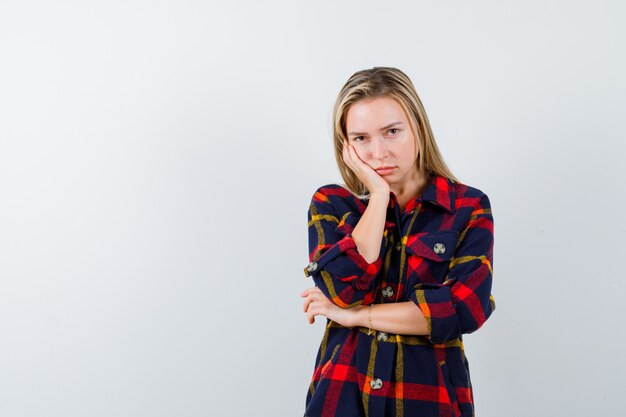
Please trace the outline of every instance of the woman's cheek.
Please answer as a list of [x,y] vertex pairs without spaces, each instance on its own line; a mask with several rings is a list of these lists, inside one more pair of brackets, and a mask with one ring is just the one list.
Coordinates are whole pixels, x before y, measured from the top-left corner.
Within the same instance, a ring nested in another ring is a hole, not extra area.
[[366,157],[367,156],[365,151],[363,148],[359,148],[355,147],[355,152],[359,158],[361,160],[367,164],[368,166],[370,165]]

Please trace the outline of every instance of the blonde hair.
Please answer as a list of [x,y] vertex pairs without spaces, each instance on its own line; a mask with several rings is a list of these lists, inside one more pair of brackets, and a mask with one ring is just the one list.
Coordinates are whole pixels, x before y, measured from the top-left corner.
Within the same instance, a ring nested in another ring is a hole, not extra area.
[[341,174],[348,188],[356,195],[367,196],[369,193],[365,186],[344,162],[342,156],[344,140],[347,140],[346,127],[346,119],[349,108],[355,103],[364,99],[379,97],[388,97],[394,99],[403,109],[408,119],[411,130],[415,138],[418,151],[416,160],[418,171],[422,176],[428,173],[436,173],[452,180],[458,182],[446,164],[440,152],[431,129],[426,112],[412,82],[407,75],[398,69],[389,67],[376,67],[366,70],[358,71],[350,77],[341,90],[336,100],[333,111],[333,130],[335,157]]

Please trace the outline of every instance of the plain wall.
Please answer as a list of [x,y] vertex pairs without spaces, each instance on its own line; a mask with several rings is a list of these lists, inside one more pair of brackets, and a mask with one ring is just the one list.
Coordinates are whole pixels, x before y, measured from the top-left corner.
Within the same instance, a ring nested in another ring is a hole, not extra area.
[[352,72],[374,66],[396,66],[414,79],[442,153],[458,179],[489,194],[494,214],[495,236],[493,293],[498,308],[482,329],[465,337],[478,417],[619,415],[626,392],[623,320],[626,314],[623,257],[626,248],[625,150],[625,7],[621,1],[199,1],[1,1],[0,6],[0,417],[301,416],[324,321],[307,325],[299,293],[312,284],[302,271],[308,262],[306,215],[311,196],[319,185],[341,181],[332,154],[330,115],[335,95]]

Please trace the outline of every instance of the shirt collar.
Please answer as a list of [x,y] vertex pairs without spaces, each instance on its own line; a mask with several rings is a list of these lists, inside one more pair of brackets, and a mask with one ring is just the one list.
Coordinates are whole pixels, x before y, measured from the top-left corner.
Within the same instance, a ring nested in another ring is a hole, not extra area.
[[[430,173],[427,185],[422,194],[417,196],[408,202],[405,207],[404,211],[408,212],[414,210],[418,203],[422,202],[426,202],[434,204],[442,208],[452,214],[455,212],[455,201],[456,197],[454,181],[448,178],[434,173]],[[390,207],[394,208],[398,204],[396,195],[391,191],[390,202]]]

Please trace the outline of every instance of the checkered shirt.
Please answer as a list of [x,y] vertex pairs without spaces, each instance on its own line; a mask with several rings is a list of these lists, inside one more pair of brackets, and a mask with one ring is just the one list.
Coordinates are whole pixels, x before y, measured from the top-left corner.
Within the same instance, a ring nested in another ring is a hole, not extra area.
[[432,173],[425,190],[401,210],[395,194],[391,192],[379,258],[370,264],[359,254],[351,233],[367,207],[368,198],[358,198],[341,186],[332,184],[320,187],[313,195],[308,213],[309,264],[304,271],[331,301],[340,307],[409,301],[417,304],[428,323],[428,336],[393,334],[343,326],[328,319],[316,359],[312,379],[306,396],[305,417],[401,416],[440,417],[469,417],[474,415],[474,402],[468,362],[465,354],[462,335],[479,329],[496,308],[491,294],[493,253],[493,220],[489,198],[482,191]]

